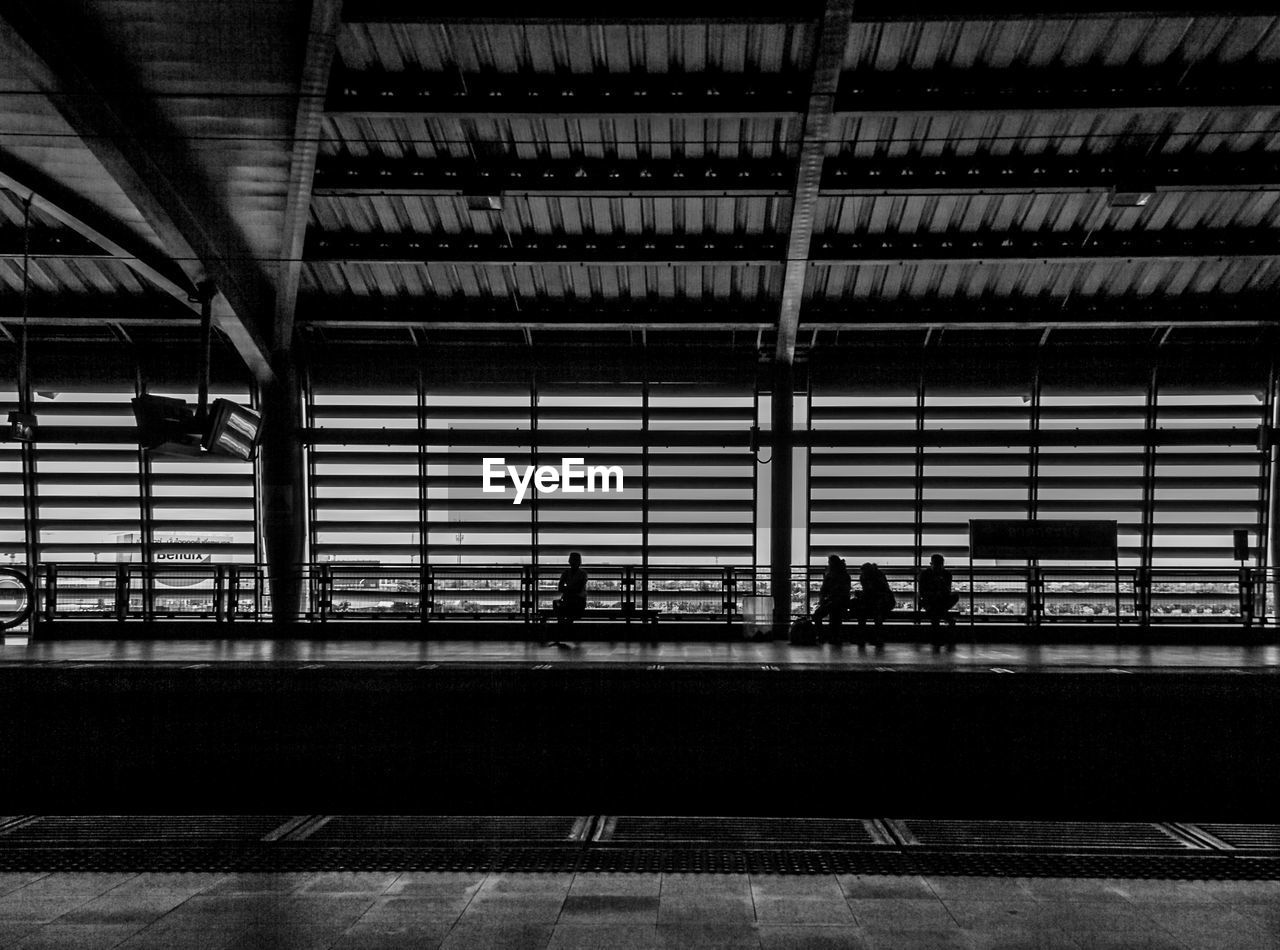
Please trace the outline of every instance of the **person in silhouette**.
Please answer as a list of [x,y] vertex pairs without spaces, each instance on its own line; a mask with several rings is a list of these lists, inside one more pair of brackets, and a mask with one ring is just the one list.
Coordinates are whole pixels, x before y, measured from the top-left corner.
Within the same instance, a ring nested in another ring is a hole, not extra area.
[[842,644],[841,626],[850,599],[851,581],[845,561],[834,553],[829,555],[827,568],[824,573],[818,606],[811,617],[816,627],[820,627],[823,620],[829,617],[831,630],[828,639],[831,643],[838,646]]
[[[561,575],[558,582],[558,590],[560,595],[553,603],[558,628],[562,633],[584,614],[587,602],[586,593],[588,575],[582,568],[582,557],[577,551],[569,554],[569,566]],[[567,647],[570,645],[562,640],[555,640],[550,645]]]
[[[955,618],[947,613],[959,602],[959,594],[952,591],[952,574],[944,567],[945,559],[941,554],[936,553],[931,556],[930,565],[921,571],[918,578],[918,589],[921,608],[930,622],[932,630],[932,639],[935,650],[941,647],[940,622],[945,619],[950,627],[954,627]],[[948,641],[954,646],[954,635]]]
[[[868,562],[861,565],[859,575],[860,589],[855,593],[852,603],[852,611],[858,622],[861,637],[861,631],[868,618],[874,622],[875,638],[872,642],[878,647],[883,647],[883,635],[879,632],[883,621],[896,606],[896,599],[885,576],[876,564]],[[859,646],[863,646],[865,641],[859,639]]]

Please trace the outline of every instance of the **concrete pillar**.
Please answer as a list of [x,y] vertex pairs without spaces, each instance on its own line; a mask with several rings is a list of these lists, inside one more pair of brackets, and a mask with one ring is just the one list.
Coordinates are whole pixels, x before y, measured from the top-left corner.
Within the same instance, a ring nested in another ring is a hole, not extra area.
[[305,549],[305,520],[306,504],[302,445],[300,440],[301,398],[296,369],[290,351],[277,351],[273,356],[274,382],[263,387],[261,396],[262,430],[259,452],[262,527],[267,573],[271,593],[272,619],[278,629],[292,625],[301,615],[303,589],[301,571]]
[[772,476],[770,556],[771,570],[771,589],[774,600],[774,635],[785,636],[791,621],[791,605],[790,601],[792,552],[792,495],[793,491],[792,458],[794,418],[793,403],[794,379],[792,363],[778,360],[774,366],[771,415],[772,449],[770,453]]

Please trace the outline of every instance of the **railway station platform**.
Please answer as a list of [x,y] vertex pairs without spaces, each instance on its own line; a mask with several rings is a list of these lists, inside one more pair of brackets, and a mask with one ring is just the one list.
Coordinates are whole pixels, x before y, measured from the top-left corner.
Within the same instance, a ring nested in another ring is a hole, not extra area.
[[76,642],[6,646],[0,656],[0,684],[7,706],[0,728],[8,775],[1,797],[8,813],[256,813],[300,810],[317,813],[498,814],[588,813],[840,816],[889,813],[959,818],[1268,820],[1280,788],[1280,649],[1273,647],[1176,647],[959,645],[954,652],[892,643],[882,650],[757,644],[585,644],[568,649],[509,642]]

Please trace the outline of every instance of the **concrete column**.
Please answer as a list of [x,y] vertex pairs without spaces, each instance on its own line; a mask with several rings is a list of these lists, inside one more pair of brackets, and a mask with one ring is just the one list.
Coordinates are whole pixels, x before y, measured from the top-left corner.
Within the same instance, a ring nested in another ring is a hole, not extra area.
[[793,400],[794,382],[793,367],[789,361],[775,361],[771,411],[772,449],[770,453],[772,476],[770,553],[771,573],[771,589],[774,599],[774,631],[776,636],[786,636],[791,618],[790,602],[792,550],[792,454],[794,421]]
[[278,628],[290,626],[299,618],[303,607],[301,570],[305,548],[305,521],[306,503],[302,446],[300,440],[301,400],[296,369],[290,351],[279,351],[272,357],[276,380],[262,388],[262,434],[259,451],[262,527],[267,573],[271,591],[272,619]]

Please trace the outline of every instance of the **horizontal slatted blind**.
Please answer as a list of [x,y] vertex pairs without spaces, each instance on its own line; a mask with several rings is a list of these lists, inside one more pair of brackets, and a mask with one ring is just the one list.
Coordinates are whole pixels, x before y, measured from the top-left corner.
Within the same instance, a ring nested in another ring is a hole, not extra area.
[[[428,429],[451,431],[447,445],[431,447],[427,454],[426,479],[430,561],[438,564],[531,563],[533,546],[533,505],[530,499],[514,505],[515,491],[508,479],[502,493],[485,493],[482,489],[483,458],[504,458],[505,465],[523,468],[532,461],[532,409],[530,388],[522,387],[433,390],[429,385],[426,394],[426,417]],[[495,445],[466,439],[468,430],[505,433],[503,440]]]
[[870,444],[853,447],[812,447],[810,459],[810,563],[825,564],[829,553],[843,553],[851,562],[872,561],[882,565],[911,563],[914,555],[916,447],[874,444],[874,433],[913,433],[918,423],[915,392],[878,392],[814,391],[811,402],[811,425],[814,430],[859,430],[873,434]]
[[[556,465],[564,458],[584,458],[584,465],[617,467],[623,472],[623,493],[537,493],[537,543],[540,564],[557,564],[565,561],[569,552],[577,550],[588,564],[637,564],[641,563],[644,524],[642,502],[643,454],[640,442],[643,419],[643,390],[639,385],[619,384],[612,386],[539,386],[537,408],[538,435],[569,432],[582,434],[580,443],[544,448],[539,453],[540,464]],[[592,432],[604,429],[632,433],[635,440],[631,445],[601,445],[592,439]]]
[[[313,557],[319,562],[415,564],[420,555],[420,506],[421,484],[417,446],[344,445],[319,440],[308,450],[311,485],[311,536]],[[417,388],[406,384],[397,389],[385,388],[377,393],[351,393],[313,380],[310,411],[311,425],[322,431],[327,428],[390,429],[417,429],[419,416]]]
[[[1160,447],[1156,453],[1152,566],[1206,565],[1232,567],[1232,529],[1248,528],[1253,555],[1250,562],[1257,564],[1266,458],[1254,445],[1184,445]],[[1264,400],[1258,391],[1212,392],[1179,391],[1158,393],[1156,420],[1159,429],[1239,429],[1246,440],[1263,421]]]
[[[153,558],[159,563],[184,563],[184,555],[208,558],[207,563],[254,562],[256,545],[254,479],[254,462],[204,455],[188,462],[153,458],[150,462],[151,525]],[[209,402],[222,397],[241,405],[249,405],[250,397],[247,388],[224,388],[209,393]],[[194,407],[198,398],[194,392],[164,390],[157,393],[184,399]]]
[[[1072,430],[1077,434],[1078,444],[1065,446],[1043,446],[1040,451],[1038,487],[1038,518],[1045,520],[1082,519],[1116,521],[1121,565],[1135,566],[1140,563],[1144,501],[1144,443],[1147,397],[1144,388],[1112,393],[1083,393],[1077,390],[1047,388],[1041,395],[1041,431]],[[1090,432],[1103,429],[1132,432],[1132,441],[1124,444],[1091,445]]]
[[[0,566],[12,566],[23,567],[25,563],[25,538],[22,454],[20,442],[4,441],[0,443]],[[0,419],[7,419],[9,413],[18,409],[18,394],[14,388],[0,389]]]
[[[683,385],[652,385],[649,392],[649,425],[653,442],[649,458],[648,480],[650,501],[649,564],[654,565],[717,563],[722,565],[751,564],[754,551],[755,459],[744,438],[738,447],[727,447],[712,433],[725,430],[749,431],[756,414],[754,393],[744,386],[741,391]],[[662,446],[661,433],[676,430],[707,433],[706,441],[699,445]]]
[[[41,561],[111,563],[141,560],[142,543],[140,450],[136,444],[84,441],[72,443],[40,442],[37,449],[38,541]],[[52,400],[40,399],[33,405],[42,426],[116,427],[133,425],[132,389],[57,394]]]
[[1024,442],[1031,423],[1030,393],[952,395],[925,391],[923,426],[926,438],[931,431],[1003,433],[1024,441],[1023,445],[986,444],[940,448],[926,445],[924,452],[922,511],[922,558],[940,552],[952,563],[966,563],[969,558],[969,521],[974,518],[1025,519],[1029,516],[1030,480],[1030,453]]

